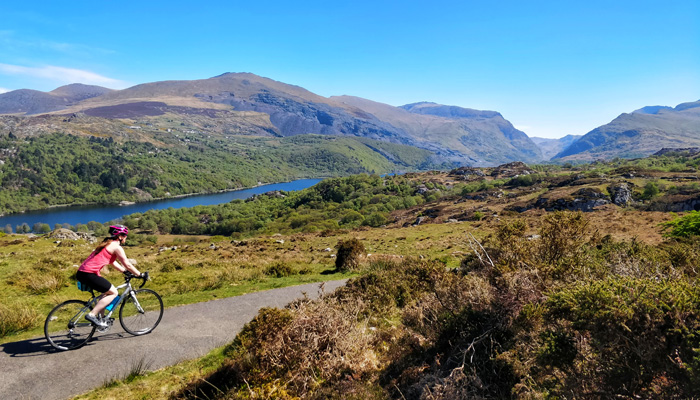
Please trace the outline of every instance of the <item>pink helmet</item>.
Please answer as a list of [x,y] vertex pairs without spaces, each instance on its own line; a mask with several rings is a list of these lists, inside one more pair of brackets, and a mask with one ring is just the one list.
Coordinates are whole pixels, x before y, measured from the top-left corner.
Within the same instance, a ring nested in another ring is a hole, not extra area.
[[111,236],[128,235],[128,231],[129,232],[127,227],[123,225],[113,225],[111,226],[110,226],[108,231]]

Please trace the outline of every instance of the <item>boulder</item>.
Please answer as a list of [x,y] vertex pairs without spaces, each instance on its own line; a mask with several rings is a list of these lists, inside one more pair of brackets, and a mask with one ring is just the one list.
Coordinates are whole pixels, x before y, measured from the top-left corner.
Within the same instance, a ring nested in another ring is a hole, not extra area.
[[543,196],[537,199],[534,205],[535,208],[541,208],[547,211],[579,211],[588,212],[593,211],[596,207],[611,203],[607,195],[603,194],[600,190],[592,188],[583,188],[573,193],[570,197],[553,199]]
[[81,238],[77,233],[71,230],[63,228],[59,228],[54,230],[48,234],[48,238],[63,240],[77,240]]
[[429,218],[430,217],[424,216],[418,216],[413,224],[413,226],[416,226],[421,224]]
[[632,192],[629,186],[626,182],[616,184],[612,185],[609,189],[613,203],[621,207],[625,207],[632,202]]

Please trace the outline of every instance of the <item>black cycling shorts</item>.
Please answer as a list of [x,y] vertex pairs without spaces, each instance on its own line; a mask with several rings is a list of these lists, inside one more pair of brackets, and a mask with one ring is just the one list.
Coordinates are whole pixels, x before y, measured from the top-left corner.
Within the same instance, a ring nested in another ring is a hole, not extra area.
[[76,272],[76,277],[80,282],[89,286],[94,290],[103,293],[107,292],[111,288],[111,284],[108,280],[103,277],[99,276],[96,274],[81,271]]

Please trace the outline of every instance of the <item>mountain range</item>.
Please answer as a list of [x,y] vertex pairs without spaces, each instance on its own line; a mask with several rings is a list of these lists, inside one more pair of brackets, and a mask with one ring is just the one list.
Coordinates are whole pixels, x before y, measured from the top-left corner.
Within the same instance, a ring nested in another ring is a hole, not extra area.
[[[302,134],[344,135],[368,138],[413,146],[431,151],[439,160],[456,164],[489,165],[519,160],[534,162],[542,160],[541,151],[524,133],[516,129],[497,112],[473,110],[427,103],[396,107],[350,96],[322,97],[302,88],[247,73],[228,73],[208,79],[188,81],[168,81],[148,83],[121,90],[94,90],[87,95],[87,87],[70,85],[48,93],[31,91],[32,97],[27,97],[25,89],[0,95],[0,114],[21,115],[25,118],[40,114],[45,119],[52,116],[76,114],[108,120],[121,119],[157,124],[164,118],[178,121],[190,131],[213,132],[228,135],[292,136]],[[16,126],[30,124],[15,120],[11,123]],[[70,93],[72,96],[60,96],[56,93]]]
[[[516,128],[499,113],[424,102],[396,107],[353,96],[322,97],[303,88],[248,73],[226,73],[209,79],[151,82],[120,90],[77,84],[64,86],[50,92],[21,89],[0,95],[0,134],[31,135],[60,130],[69,133],[123,135],[139,137],[138,133],[124,130],[116,121],[175,132],[179,131],[193,134],[244,135],[286,137],[305,134],[340,135],[359,137],[412,146],[431,151],[436,162],[460,165],[488,166],[515,161],[529,162],[587,160],[618,157],[637,157],[654,153],[665,147],[700,147],[700,102],[682,104],[674,108],[662,106],[644,107],[634,112],[621,115],[610,123],[594,130],[581,137],[571,136],[551,140],[532,138]],[[82,123],[79,128],[64,123],[78,118]],[[142,133],[140,140],[149,140]]]
[[664,106],[647,106],[632,112],[622,114],[609,123],[592,130],[554,156],[553,160],[566,161],[592,161],[598,159],[609,159],[617,157],[626,158],[644,157],[655,153],[665,148],[677,148],[700,147],[700,101],[683,103],[673,108]]

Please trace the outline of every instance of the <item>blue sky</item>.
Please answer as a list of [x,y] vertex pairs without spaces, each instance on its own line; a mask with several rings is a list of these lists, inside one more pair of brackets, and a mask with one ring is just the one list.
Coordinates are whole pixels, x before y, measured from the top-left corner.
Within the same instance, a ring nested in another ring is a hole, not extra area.
[[672,105],[700,99],[700,1],[524,1],[379,1],[187,1],[24,1],[4,0],[0,7],[0,92],[24,88],[48,91],[65,84],[79,82],[118,89],[151,81],[204,79],[226,72],[249,72],[302,87],[323,96],[353,95],[397,106],[420,100],[497,111],[530,136],[551,137],[585,133],[625,112],[649,105]]

